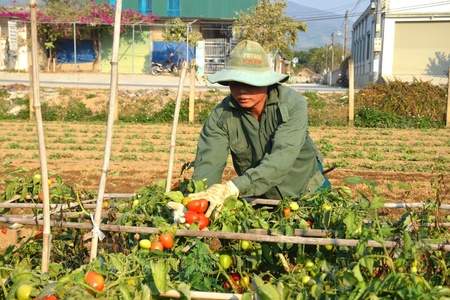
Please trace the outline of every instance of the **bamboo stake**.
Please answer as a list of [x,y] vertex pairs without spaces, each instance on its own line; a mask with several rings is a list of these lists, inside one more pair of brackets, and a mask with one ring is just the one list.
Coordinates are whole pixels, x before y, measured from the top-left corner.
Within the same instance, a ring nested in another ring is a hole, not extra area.
[[31,33],[32,57],[32,79],[34,106],[36,125],[38,137],[39,153],[41,173],[43,200],[44,227],[43,234],[43,246],[42,259],[41,272],[45,273],[48,271],[50,256],[51,237],[50,222],[49,195],[48,176],[44,135],[44,131],[42,119],[42,115],[39,94],[39,69],[38,52],[37,29],[37,23],[36,0],[30,0]]
[[169,163],[166,183],[166,187],[165,191],[168,192],[171,190],[171,185],[173,169],[173,165],[175,148],[176,134],[179,115],[181,104],[182,94],[185,77],[187,69],[186,60],[183,64],[179,83],[176,102],[174,115],[170,146]]
[[[299,229],[295,230],[295,236],[274,235],[255,233],[241,233],[221,232],[202,230],[182,230],[178,229],[175,234],[176,236],[191,237],[198,237],[225,239],[238,240],[247,240],[260,242],[277,243],[286,243],[310,245],[329,245],[354,247],[358,245],[359,239],[344,239],[316,237],[305,237],[305,232],[315,230]],[[143,227],[127,226],[99,224],[99,229],[104,231],[137,233],[148,234],[157,234],[160,230],[155,227]],[[87,223],[67,222],[63,222],[55,220],[51,220],[51,225],[66,228],[91,229],[92,225]],[[382,248],[395,248],[403,246],[399,242],[391,241],[384,241],[384,244],[370,239],[367,243],[367,247]],[[450,245],[446,242],[429,244],[428,242],[436,242],[433,238],[432,240],[423,240],[428,243],[417,243],[432,250],[450,251]],[[43,221],[37,221],[33,219],[23,219],[19,218],[15,219],[4,217],[0,217],[0,222],[8,223],[21,222],[24,224],[35,225],[35,224],[42,225]]]
[[91,243],[90,261],[92,262],[97,256],[98,238],[103,238],[102,234],[98,229],[98,225],[101,220],[101,215],[103,203],[103,196],[106,184],[106,179],[111,152],[111,147],[113,132],[113,128],[115,116],[115,108],[117,100],[118,70],[118,57],[120,38],[121,12],[122,4],[122,0],[117,0],[116,5],[114,29],[112,54],[111,63],[111,82],[109,104],[106,139],[105,144],[104,156],[98,192],[97,203],[95,212],[95,216],[93,219],[93,235]]

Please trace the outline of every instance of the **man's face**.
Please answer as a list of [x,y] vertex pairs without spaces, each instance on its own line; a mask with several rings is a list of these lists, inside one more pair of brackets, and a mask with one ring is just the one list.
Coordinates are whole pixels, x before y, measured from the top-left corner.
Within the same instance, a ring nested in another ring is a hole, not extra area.
[[238,103],[241,107],[259,115],[261,113],[264,106],[267,95],[268,87],[266,86],[261,87],[248,85],[243,83],[237,82],[229,82],[229,86],[231,93],[233,97]]

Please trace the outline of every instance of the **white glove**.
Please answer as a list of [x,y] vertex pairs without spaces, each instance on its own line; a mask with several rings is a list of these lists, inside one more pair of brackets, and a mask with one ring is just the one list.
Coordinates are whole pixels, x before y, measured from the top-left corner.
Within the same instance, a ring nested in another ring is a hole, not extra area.
[[189,195],[190,201],[195,200],[201,199],[205,199],[209,202],[209,206],[205,214],[208,219],[216,207],[217,209],[216,214],[219,213],[224,202],[229,196],[238,197],[239,195],[239,190],[232,181],[230,181],[224,184],[215,184],[210,187],[204,191],[196,193]]
[[187,210],[187,208],[181,203],[171,201],[167,203],[167,207],[174,210],[174,221],[175,223],[182,224],[186,222],[185,218],[184,217]]

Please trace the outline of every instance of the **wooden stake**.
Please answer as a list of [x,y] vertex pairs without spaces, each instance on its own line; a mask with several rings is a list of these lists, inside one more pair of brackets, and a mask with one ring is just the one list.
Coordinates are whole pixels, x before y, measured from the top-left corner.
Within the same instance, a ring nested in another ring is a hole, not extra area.
[[44,132],[39,94],[39,72],[38,51],[37,30],[37,23],[36,0],[30,0],[31,33],[32,57],[32,80],[35,117],[36,121],[36,126],[38,137],[39,154],[40,162],[43,199],[43,214],[44,218],[43,223],[44,230],[43,231],[43,246],[42,259],[41,272],[45,273],[48,271],[50,256],[51,237],[50,222],[49,195],[48,174],[45,145],[44,136]]
[[349,75],[349,120],[350,126],[353,126],[354,120],[354,62],[351,58],[349,61],[349,69],[348,67]]
[[191,62],[190,71],[190,84],[189,103],[189,123],[193,123],[194,122],[195,106],[195,88],[196,68],[196,60],[192,58]]
[[109,162],[111,153],[111,148],[115,115],[115,110],[117,99],[118,71],[118,58],[120,39],[121,13],[122,0],[117,0],[116,5],[114,29],[112,54],[111,63],[111,75],[110,92],[106,139],[105,143],[104,156],[98,192],[95,214],[92,221],[93,233],[94,233],[91,244],[90,260],[91,262],[97,257],[98,237],[99,239],[98,225],[101,220],[101,215],[103,204],[103,199],[106,182],[106,178],[109,166]]
[[448,86],[447,101],[446,118],[446,127],[449,128],[450,128],[450,68],[449,66],[448,73]]
[[171,190],[171,185],[173,169],[174,154],[175,150],[176,133],[179,115],[181,104],[183,88],[185,77],[187,69],[187,65],[185,61],[182,67],[182,69],[179,83],[177,96],[174,115],[170,146],[169,163],[166,183],[166,187],[165,191],[168,192]]

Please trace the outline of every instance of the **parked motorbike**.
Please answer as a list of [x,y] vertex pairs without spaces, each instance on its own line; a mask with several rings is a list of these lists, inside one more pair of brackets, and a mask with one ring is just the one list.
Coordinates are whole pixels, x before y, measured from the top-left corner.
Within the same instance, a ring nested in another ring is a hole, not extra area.
[[168,72],[177,75],[179,74],[179,70],[177,66],[173,61],[173,54],[171,54],[169,58],[164,63],[152,62],[151,74],[156,75],[160,75],[164,72]]

